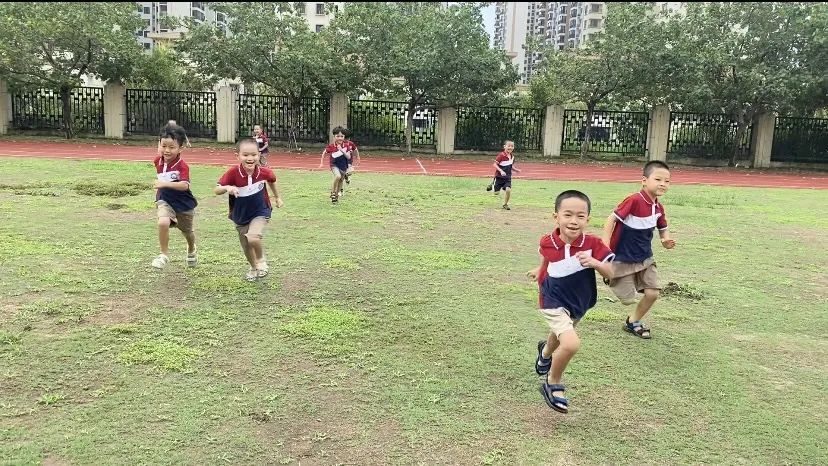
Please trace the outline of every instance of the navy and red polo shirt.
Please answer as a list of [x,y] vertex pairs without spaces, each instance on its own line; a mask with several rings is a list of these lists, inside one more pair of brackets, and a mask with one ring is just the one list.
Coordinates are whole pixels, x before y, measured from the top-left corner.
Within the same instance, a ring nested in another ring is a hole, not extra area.
[[595,269],[583,267],[575,254],[584,251],[601,262],[612,261],[615,255],[597,236],[581,234],[572,244],[567,244],[560,236],[560,229],[556,229],[552,234],[541,237],[539,251],[543,260],[538,280],[539,290],[539,307],[543,309],[566,308],[570,313],[571,319],[580,319],[597,301],[597,291]]
[[176,212],[186,212],[194,209],[197,205],[197,201],[189,188],[190,177],[189,176],[189,167],[180,155],[170,163],[167,163],[162,156],[156,157],[153,161],[157,174],[158,181],[175,182],[181,181],[188,183],[188,189],[184,191],[177,190],[170,188],[161,188],[156,191],[156,201],[161,200],[165,201]]
[[329,144],[325,150],[328,155],[329,153],[330,161],[330,166],[339,168],[342,172],[346,171],[348,167],[349,159],[346,155],[350,156],[351,152],[351,146],[346,140],[340,147],[335,144]]
[[506,174],[505,176],[501,175],[499,171],[495,171],[495,177],[505,179],[511,179],[512,174],[512,170],[514,159],[514,154],[510,154],[502,150],[497,156],[495,161],[498,165]]
[[668,226],[663,205],[653,199],[642,189],[640,192],[630,195],[619,204],[613,213],[618,220],[611,237],[610,246],[616,255],[616,261],[627,263],[640,263],[653,256],[652,245],[653,229],[666,230]]
[[218,186],[235,186],[239,188],[239,196],[229,195],[230,212],[228,217],[238,225],[245,225],[257,217],[271,218],[272,209],[265,182],[276,182],[276,176],[270,168],[256,166],[252,174],[248,174],[241,164],[230,168],[218,179]]
[[265,144],[269,143],[269,139],[266,133],[263,130],[258,136],[254,136],[257,143],[258,149],[260,153],[265,154],[269,152],[269,148],[264,148]]
[[352,155],[351,159],[348,159],[348,165],[352,165],[354,160],[353,156],[353,152],[357,150],[357,146],[353,141],[347,140],[344,143],[345,146],[347,146],[347,149]]

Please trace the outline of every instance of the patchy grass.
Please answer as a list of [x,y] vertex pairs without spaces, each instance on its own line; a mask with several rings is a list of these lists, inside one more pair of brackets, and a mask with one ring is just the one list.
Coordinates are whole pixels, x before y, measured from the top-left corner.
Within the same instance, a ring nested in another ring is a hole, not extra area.
[[518,181],[509,213],[479,179],[359,174],[337,207],[327,199],[328,173],[279,170],[286,206],[275,213],[264,239],[271,275],[251,284],[242,279],[248,268],[226,210],[227,200],[210,192],[222,168],[192,165],[200,266],[185,267],[185,243],[178,231],[171,232],[171,263],[161,272],[148,265],[157,252],[152,166],[122,162],[1,158],[0,213],[10,220],[0,223],[0,463],[19,464],[179,463],[186,464],[667,464],[682,463],[819,464],[824,456],[828,353],[825,266],[828,261],[828,222],[823,191],[673,185],[663,200],[678,248],[668,251],[653,243],[665,292],[646,319],[654,338],[645,342],[620,330],[628,312],[599,280],[599,301],[577,327],[583,344],[564,376],[573,411],[565,417],[550,411],[539,396],[533,366],[536,342],[547,334],[537,310],[537,289],[524,273],[538,265],[537,242],[550,228],[553,198],[563,189],[584,189],[593,201],[592,231],[599,234],[603,219],[624,196],[637,190],[636,184]]

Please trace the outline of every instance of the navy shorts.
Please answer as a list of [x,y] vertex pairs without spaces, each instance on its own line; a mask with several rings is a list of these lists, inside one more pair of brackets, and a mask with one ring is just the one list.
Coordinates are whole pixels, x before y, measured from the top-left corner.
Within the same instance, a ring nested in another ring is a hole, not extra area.
[[511,179],[503,178],[496,177],[495,179],[494,188],[494,192],[498,192],[503,189],[504,190],[507,188],[511,189]]

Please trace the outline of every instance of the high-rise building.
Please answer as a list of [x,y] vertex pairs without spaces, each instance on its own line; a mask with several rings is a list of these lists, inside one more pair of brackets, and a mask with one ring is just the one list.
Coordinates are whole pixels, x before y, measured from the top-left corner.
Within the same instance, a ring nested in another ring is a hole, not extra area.
[[[527,45],[531,40],[540,45],[551,45],[559,50],[580,47],[594,38],[596,34],[604,29],[607,6],[605,2],[496,2],[495,23],[493,39],[493,47],[504,50],[521,76],[521,82],[526,85],[543,57],[539,52],[531,53],[527,52]],[[679,11],[684,8],[683,2],[652,2],[654,10],[666,13]]]
[[227,19],[225,15],[212,10],[203,2],[136,2],[139,12],[144,23],[144,27],[136,33],[137,38],[147,52],[159,44],[165,44],[180,38],[182,33],[186,31],[186,27],[182,26],[171,30],[164,20],[166,16],[180,19],[187,18],[192,18],[197,22],[207,22],[214,23],[226,31],[227,25]]

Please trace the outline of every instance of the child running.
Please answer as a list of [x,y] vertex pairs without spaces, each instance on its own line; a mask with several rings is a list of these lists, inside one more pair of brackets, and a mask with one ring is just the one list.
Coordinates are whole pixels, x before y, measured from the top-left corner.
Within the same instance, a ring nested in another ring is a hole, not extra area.
[[271,203],[265,185],[269,186],[275,200],[276,208],[282,208],[283,202],[276,185],[277,178],[271,169],[260,166],[258,162],[260,155],[257,142],[250,138],[245,138],[238,142],[237,153],[240,164],[229,168],[221,177],[213,192],[217,195],[229,193],[230,212],[229,217],[236,226],[241,246],[250,267],[244,279],[254,281],[267,275],[269,271],[265,258],[262,241],[265,227],[269,222],[272,211]]
[[627,317],[623,330],[644,339],[651,339],[650,329],[645,327],[641,320],[649,311],[659,296],[660,286],[652,249],[653,229],[658,228],[661,242],[664,248],[671,249],[675,247],[675,241],[670,237],[664,207],[658,200],[669,189],[670,173],[668,165],[661,161],[649,161],[644,166],[641,190],[623,200],[608,218],[604,228],[603,240],[618,254],[613,265],[614,278],[606,282],[623,305],[636,304],[636,292],[643,293],[643,297],[638,303],[634,312]]
[[[350,176],[355,172],[355,168],[359,166],[360,161],[359,151],[357,146],[351,139],[353,132],[346,128],[345,140],[345,144],[349,146],[348,148],[351,152],[352,158],[348,160],[348,167],[343,177],[346,184],[350,184]],[[341,197],[344,193],[344,186],[340,186],[339,196]]]
[[157,179],[155,183],[158,233],[160,253],[152,262],[152,266],[158,269],[163,269],[169,261],[169,227],[177,227],[182,233],[187,241],[188,249],[186,260],[188,266],[197,266],[197,257],[193,224],[194,212],[197,202],[190,189],[189,169],[187,164],[181,157],[182,148],[187,138],[184,129],[174,124],[168,124],[161,129],[159,140],[159,155],[154,159],[153,163],[156,169]]
[[557,226],[552,234],[541,237],[539,251],[542,257],[542,262],[538,269],[528,272],[529,276],[537,280],[539,288],[539,310],[551,328],[546,341],[539,341],[535,370],[540,375],[546,375],[545,380],[539,390],[548,406],[558,412],[567,413],[569,408],[568,399],[563,396],[566,389],[560,382],[565,369],[580,346],[580,339],[574,328],[585,313],[597,303],[596,270],[604,277],[611,278],[614,254],[598,237],[584,233],[590,218],[591,204],[588,196],[579,191],[567,190],[558,195],[555,202],[555,219]]
[[320,162],[319,168],[323,168],[324,164],[324,159],[326,155],[330,155],[329,165],[333,175],[333,180],[330,197],[333,204],[338,203],[339,194],[342,188],[343,176],[348,171],[348,162],[351,158],[351,154],[350,145],[345,143],[345,137],[347,130],[340,126],[336,126],[332,131],[334,138],[334,142],[330,144],[323,150]]
[[266,167],[268,166],[267,160],[269,153],[269,138],[260,125],[255,125],[253,131],[253,137],[257,143],[260,156],[259,165]]
[[511,185],[512,171],[521,172],[514,165],[514,141],[506,140],[503,147],[503,151],[497,155],[496,159],[493,165],[496,170],[493,181],[487,188],[487,192],[493,189],[496,196],[502,188],[505,192],[504,201],[502,208],[506,210],[511,210],[509,204],[511,192]]

